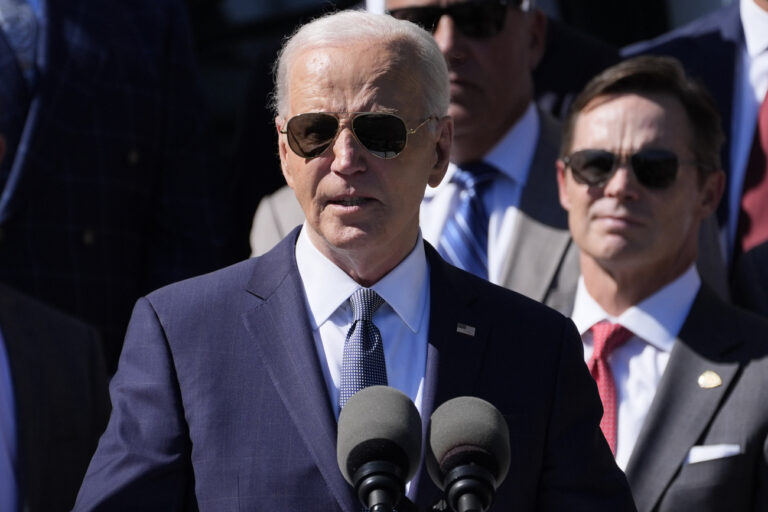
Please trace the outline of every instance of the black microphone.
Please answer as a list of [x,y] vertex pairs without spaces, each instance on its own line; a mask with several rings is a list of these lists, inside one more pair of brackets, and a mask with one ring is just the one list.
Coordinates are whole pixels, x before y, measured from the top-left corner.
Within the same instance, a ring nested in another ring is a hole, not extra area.
[[405,485],[414,475],[419,466],[422,442],[421,429],[421,419],[415,406],[405,394],[393,388],[385,386],[371,386],[359,391],[349,399],[341,411],[338,423],[337,446],[337,462],[343,476],[355,489],[362,504],[372,512],[392,512],[404,495]]
[[491,404],[479,398],[466,396],[452,399],[442,404],[431,416],[427,442],[428,446],[426,464],[430,476],[436,485],[445,492],[445,498],[453,512],[486,512],[495,500],[496,490],[506,476],[510,466],[510,447],[508,426],[502,414]]

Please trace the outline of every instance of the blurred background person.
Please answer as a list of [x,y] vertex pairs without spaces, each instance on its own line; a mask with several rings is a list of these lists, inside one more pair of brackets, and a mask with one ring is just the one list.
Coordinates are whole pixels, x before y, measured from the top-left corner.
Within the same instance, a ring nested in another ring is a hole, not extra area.
[[7,151],[0,173],[0,280],[96,326],[102,334],[109,372],[114,371],[131,308],[139,295],[160,286],[234,261],[240,257],[229,243],[233,220],[230,209],[231,173],[216,162],[208,151],[210,144],[184,8],[179,0],[141,0],[137,2],[69,0],[17,0],[0,3],[0,73],[4,87],[0,88],[0,130],[7,138]]
[[94,329],[27,296],[0,284],[0,509],[4,512],[62,512],[71,510],[82,479],[109,415],[109,400],[107,392],[107,378],[100,341]]

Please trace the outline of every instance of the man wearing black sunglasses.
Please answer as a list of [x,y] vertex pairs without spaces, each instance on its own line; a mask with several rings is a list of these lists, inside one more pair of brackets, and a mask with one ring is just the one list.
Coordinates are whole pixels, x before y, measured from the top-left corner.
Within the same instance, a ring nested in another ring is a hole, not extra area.
[[[113,415],[87,473],[74,510],[255,510],[336,512],[361,510],[356,493],[343,477],[336,460],[337,419],[349,396],[366,385],[386,384],[407,394],[426,421],[442,402],[460,395],[474,395],[495,405],[508,419],[514,455],[506,480],[498,486],[493,510],[547,510],[634,511],[626,480],[615,464],[599,428],[600,401],[581,358],[580,341],[571,321],[550,309],[447,264],[419,234],[419,210],[425,187],[437,185],[447,169],[453,124],[448,112],[449,88],[446,63],[431,35],[414,25],[386,16],[349,11],[317,19],[296,32],[278,56],[275,106],[281,166],[307,220],[265,255],[156,291],[137,303],[112,388]],[[420,462],[399,512],[443,510],[442,494]],[[392,448],[390,462],[401,466],[403,456]]]
[[721,169],[719,153],[724,137],[713,101],[701,86],[688,80],[676,59],[641,56],[608,69],[587,85],[566,122],[562,154],[557,173],[561,203],[568,212],[570,231],[580,255],[580,272],[572,318],[582,334],[586,361],[598,385],[605,412],[601,425],[619,464],[625,471],[640,512],[690,510],[703,512],[768,510],[768,410],[765,406],[765,391],[768,387],[768,321],[726,304],[702,278],[696,266],[700,226],[715,212],[724,188],[725,175]]
[[[533,71],[542,57],[545,45],[546,17],[527,0],[474,0],[452,1],[428,0],[388,0],[385,5],[392,16],[413,21],[432,32],[448,64],[451,82],[451,104],[448,112],[455,118],[454,142],[448,174],[439,187],[426,192],[422,208],[421,225],[426,239],[436,244],[444,257],[456,265],[563,311],[566,304],[548,286],[560,265],[565,245],[555,247],[550,243],[553,233],[567,230],[566,218],[557,201],[556,187],[551,175],[560,140],[560,126],[553,118],[535,106],[533,99]],[[480,212],[471,235],[457,236],[455,225],[463,225],[462,196],[475,195]],[[467,186],[463,178],[480,161],[497,170],[488,182]],[[465,247],[481,247],[479,256],[461,254]]]

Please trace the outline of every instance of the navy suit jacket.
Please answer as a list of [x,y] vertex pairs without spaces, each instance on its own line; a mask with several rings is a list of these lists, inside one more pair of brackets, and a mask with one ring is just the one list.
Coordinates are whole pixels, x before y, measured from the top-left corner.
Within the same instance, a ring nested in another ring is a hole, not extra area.
[[[114,367],[132,307],[139,296],[167,283],[218,268],[237,259],[226,253],[223,190],[226,173],[212,169],[203,150],[207,144],[184,8],[179,0],[42,0],[46,23],[38,36],[38,79],[17,147],[8,147],[7,177],[0,196],[0,281],[43,300],[99,328],[106,343],[106,355]],[[6,101],[0,88],[0,105]]]
[[100,343],[94,329],[0,284],[0,327],[8,356],[16,409],[17,441],[17,475],[20,488],[20,509],[29,512],[53,512],[70,510],[91,457],[106,423],[109,412],[106,375]]
[[[75,510],[201,510],[360,511],[360,506],[336,463],[336,424],[312,334],[303,290],[294,255],[297,228],[270,252],[228,268],[158,290],[137,303],[116,374],[111,384],[113,412],[80,491]],[[442,402],[460,395],[479,396],[498,406],[509,424],[513,459],[509,475],[500,489],[495,510],[531,511],[536,510],[634,510],[624,475],[617,469],[599,428],[601,409],[595,385],[583,364],[581,342],[572,323],[556,311],[448,265],[427,245],[431,290],[431,314],[423,407],[425,419]],[[412,496],[420,508],[431,507],[441,496],[422,468],[412,484]],[[457,322],[477,327],[475,337],[457,332]]]

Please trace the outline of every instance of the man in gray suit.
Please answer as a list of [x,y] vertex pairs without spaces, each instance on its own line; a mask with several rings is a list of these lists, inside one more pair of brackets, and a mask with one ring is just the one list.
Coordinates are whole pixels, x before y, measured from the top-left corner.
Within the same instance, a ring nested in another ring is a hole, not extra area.
[[[560,141],[560,123],[534,105],[532,73],[544,52],[546,17],[541,11],[531,9],[528,1],[494,2],[465,1],[442,3],[438,1],[390,0],[385,4],[391,16],[415,22],[431,30],[449,66],[451,85],[451,101],[449,112],[456,122],[448,174],[436,189],[428,189],[422,205],[420,223],[424,238],[434,244],[448,261],[468,271],[467,265],[443,249],[444,229],[462,201],[462,195],[481,196],[483,221],[480,236],[485,267],[477,273],[493,282],[522,293],[566,312],[567,302],[552,283],[563,261],[568,242],[566,216],[558,204],[554,168]],[[253,255],[264,253],[304,219],[291,190],[285,187],[262,201],[256,213],[251,234]],[[462,190],[456,179],[460,167],[481,161],[492,165],[497,171],[491,182],[481,190]]]
[[576,100],[566,124],[557,174],[561,205],[567,210],[570,231],[580,254],[580,271],[572,317],[582,335],[587,363],[597,382],[605,410],[601,426],[615,454],[618,465],[626,471],[639,512],[693,510],[698,512],[768,510],[768,409],[764,406],[768,383],[768,322],[725,303],[701,279],[695,265],[701,222],[715,211],[723,191],[725,178],[718,155],[724,138],[713,101],[703,88],[687,79],[677,60],[659,57],[639,57],[616,65],[594,78]]

